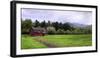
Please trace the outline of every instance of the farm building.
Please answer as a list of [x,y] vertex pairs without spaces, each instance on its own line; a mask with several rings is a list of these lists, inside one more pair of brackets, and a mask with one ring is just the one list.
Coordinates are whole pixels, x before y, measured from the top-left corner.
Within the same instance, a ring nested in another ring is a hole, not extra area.
[[36,28],[32,27],[30,31],[30,34],[33,36],[44,36],[46,33],[46,29],[38,27],[39,28]]

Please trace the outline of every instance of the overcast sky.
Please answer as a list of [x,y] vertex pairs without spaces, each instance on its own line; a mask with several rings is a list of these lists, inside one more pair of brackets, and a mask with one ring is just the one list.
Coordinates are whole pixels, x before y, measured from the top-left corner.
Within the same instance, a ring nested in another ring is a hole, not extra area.
[[92,23],[92,12],[90,11],[73,11],[65,10],[67,11],[55,10],[48,10],[34,9],[22,9],[21,11],[22,15],[22,19],[25,20],[26,19],[30,19],[34,22],[36,20],[40,21],[40,22],[45,20],[47,22],[48,21],[55,22],[56,21],[64,23],[66,22],[75,23],[83,24],[87,25],[91,25]]

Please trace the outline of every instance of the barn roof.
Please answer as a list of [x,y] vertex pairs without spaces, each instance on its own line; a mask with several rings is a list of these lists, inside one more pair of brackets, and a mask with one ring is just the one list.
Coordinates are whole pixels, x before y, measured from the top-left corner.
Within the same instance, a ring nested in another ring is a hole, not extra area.
[[39,31],[47,32],[46,31],[46,29],[45,28],[37,27],[32,27],[32,30]]

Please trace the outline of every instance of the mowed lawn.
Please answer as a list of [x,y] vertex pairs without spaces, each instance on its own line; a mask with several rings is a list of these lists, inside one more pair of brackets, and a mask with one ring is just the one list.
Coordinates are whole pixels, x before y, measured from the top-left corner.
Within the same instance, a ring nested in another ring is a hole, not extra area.
[[[49,48],[49,46],[44,43],[42,43],[44,42],[48,43],[52,45],[56,45],[58,47],[74,47],[87,46],[92,46],[92,35],[91,34],[87,34],[85,35],[52,35],[38,36],[34,36],[26,35],[22,35],[21,44],[21,48],[24,49],[28,49],[41,48]],[[42,42],[38,41],[36,40],[38,39],[42,41]]]

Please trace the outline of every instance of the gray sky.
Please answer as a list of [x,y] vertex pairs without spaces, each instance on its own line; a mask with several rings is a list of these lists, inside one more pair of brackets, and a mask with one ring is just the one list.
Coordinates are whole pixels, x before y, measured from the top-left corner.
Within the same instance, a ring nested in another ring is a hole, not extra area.
[[22,18],[23,20],[27,19],[31,19],[34,23],[35,20],[41,21],[40,22],[45,20],[47,22],[48,21],[55,22],[56,21],[64,23],[66,22],[75,23],[83,24],[88,25],[92,24],[92,12],[90,11],[72,11],[68,10],[64,11],[58,10],[49,10],[35,9],[22,9],[21,12],[22,10],[21,15],[22,13]]

